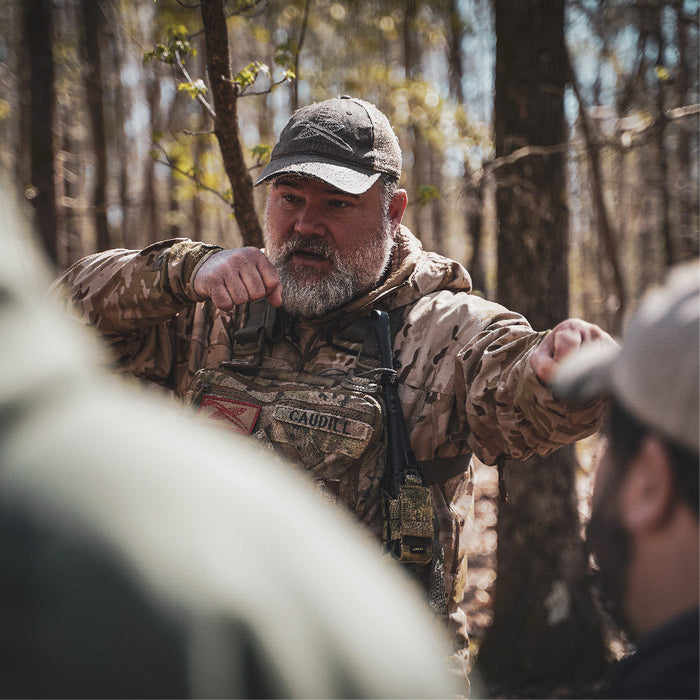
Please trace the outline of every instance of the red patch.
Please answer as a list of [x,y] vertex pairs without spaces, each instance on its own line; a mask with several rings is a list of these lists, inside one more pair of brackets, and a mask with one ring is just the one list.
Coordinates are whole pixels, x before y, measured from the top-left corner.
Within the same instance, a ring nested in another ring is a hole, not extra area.
[[216,421],[237,432],[250,435],[253,431],[260,411],[261,406],[213,395],[204,395],[198,413],[209,420]]

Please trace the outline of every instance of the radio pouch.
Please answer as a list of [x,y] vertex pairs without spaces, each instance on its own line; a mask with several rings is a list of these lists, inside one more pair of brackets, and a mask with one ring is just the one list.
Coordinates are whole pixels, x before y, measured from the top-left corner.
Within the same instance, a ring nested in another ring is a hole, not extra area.
[[382,367],[382,383],[387,410],[385,416],[389,455],[384,482],[384,514],[383,537],[385,544],[394,557],[402,563],[422,566],[430,563],[433,555],[434,528],[432,498],[430,490],[424,483],[423,476],[412,449],[398,393],[392,357],[392,340],[388,315],[386,311],[372,310],[371,324],[376,340]]
[[403,563],[425,565],[431,561],[433,545],[433,513],[432,500],[429,488],[423,486],[421,479],[414,475],[407,475],[399,491],[398,497],[393,499],[386,495],[383,502],[384,516],[383,521],[383,539],[394,558]]

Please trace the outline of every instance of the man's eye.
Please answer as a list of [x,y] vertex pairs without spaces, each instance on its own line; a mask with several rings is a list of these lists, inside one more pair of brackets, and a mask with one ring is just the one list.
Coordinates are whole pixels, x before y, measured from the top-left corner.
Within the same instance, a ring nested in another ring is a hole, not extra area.
[[334,208],[338,208],[340,209],[345,208],[350,206],[351,205],[347,202],[343,200],[333,200],[330,202],[330,206]]
[[282,199],[286,202],[290,203],[294,203],[298,201],[298,197],[297,196],[292,194],[286,193],[287,194],[282,194]]

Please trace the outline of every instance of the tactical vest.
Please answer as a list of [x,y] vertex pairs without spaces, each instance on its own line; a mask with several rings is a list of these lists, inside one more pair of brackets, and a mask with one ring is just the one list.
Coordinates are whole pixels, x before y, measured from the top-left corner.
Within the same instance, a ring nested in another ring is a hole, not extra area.
[[[247,305],[241,327],[232,334],[232,359],[221,363],[219,369],[201,369],[195,376],[185,398],[201,417],[235,431],[249,435],[281,456],[304,467],[325,497],[346,506],[379,538],[387,542],[400,528],[402,504],[397,500],[392,507],[393,525],[386,504],[382,502],[382,483],[386,466],[387,447],[384,399],[380,385],[382,369],[377,346],[365,316],[345,325],[341,314],[330,324],[325,340],[347,360],[322,373],[286,372],[266,365],[264,350],[266,343],[282,342],[287,331],[285,315],[262,300]],[[441,584],[441,551],[436,541],[428,558],[434,562],[418,575],[431,593],[431,606],[444,613],[444,589]],[[464,457],[421,464],[430,481],[438,481],[465,470]],[[428,513],[416,513],[412,503],[402,505],[410,526],[419,537],[428,535],[425,525],[427,519],[432,540],[432,510],[428,501]],[[402,324],[400,308],[389,312],[392,340]]]
[[[247,434],[285,458],[303,466],[327,498],[345,505],[377,535],[381,535],[381,521],[378,504],[387,451],[384,420],[384,403],[376,371],[380,363],[365,320],[360,322],[335,339],[340,343],[362,344],[360,352],[335,344],[334,348],[351,356],[350,370],[329,369],[327,373],[287,372],[266,366],[264,351],[265,343],[282,341],[286,328],[284,314],[262,301],[249,304],[241,327],[232,337],[232,359],[221,363],[219,369],[202,369],[195,376],[185,398],[186,403],[193,405],[200,416],[235,431]],[[401,322],[396,315],[394,325]]]

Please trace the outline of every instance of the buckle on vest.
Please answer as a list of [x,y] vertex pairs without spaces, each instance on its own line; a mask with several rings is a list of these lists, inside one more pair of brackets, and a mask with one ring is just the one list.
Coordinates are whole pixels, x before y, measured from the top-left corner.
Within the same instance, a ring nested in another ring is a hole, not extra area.
[[263,299],[247,304],[240,328],[231,335],[233,358],[220,362],[220,369],[244,373],[251,373],[260,368],[263,351],[263,346],[267,339],[277,343],[283,337],[284,325],[282,314]]
[[230,360],[224,360],[219,363],[220,370],[248,374],[255,372],[260,367],[260,362],[259,358],[234,358]]

